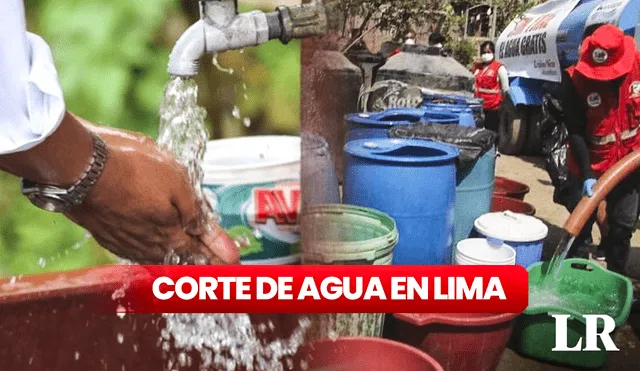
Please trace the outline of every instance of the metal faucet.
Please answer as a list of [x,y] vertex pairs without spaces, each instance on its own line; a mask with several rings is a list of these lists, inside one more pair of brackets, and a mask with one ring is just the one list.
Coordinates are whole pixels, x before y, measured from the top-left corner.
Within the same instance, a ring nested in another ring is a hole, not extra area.
[[276,11],[268,13],[257,11],[239,14],[237,10],[237,0],[201,0],[200,5],[201,19],[187,29],[176,43],[170,55],[168,69],[169,74],[173,76],[196,76],[199,71],[199,60],[205,53],[214,53],[259,45],[273,39],[278,39],[285,44],[294,39],[322,35],[326,33],[329,27],[327,17],[328,8],[332,8],[333,4],[325,4],[321,1],[315,1],[311,3],[288,7],[283,6],[277,7]]

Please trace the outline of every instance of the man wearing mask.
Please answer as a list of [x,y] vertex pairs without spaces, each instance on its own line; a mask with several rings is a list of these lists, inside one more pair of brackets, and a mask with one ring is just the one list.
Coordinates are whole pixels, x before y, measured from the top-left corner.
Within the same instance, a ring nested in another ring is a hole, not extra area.
[[484,100],[483,106],[485,117],[485,128],[493,131],[497,133],[499,130],[500,114],[499,114],[502,103],[504,100],[503,96],[508,92],[509,88],[508,72],[505,66],[500,62],[495,59],[495,44],[489,40],[480,45],[481,62],[475,65],[473,71],[475,78],[475,96]]
[[[634,39],[625,35],[619,28],[609,25],[602,25],[583,41],[580,52],[580,58],[577,64],[567,69],[563,90],[563,111],[571,114],[564,115],[570,137],[569,168],[571,182],[579,191],[573,193],[578,195],[570,207],[575,207],[581,195],[592,196],[597,179],[628,154],[639,148],[638,127],[640,123],[640,63]],[[606,256],[608,269],[624,275],[629,252],[632,233],[638,219],[638,208],[640,179],[636,174],[622,181],[607,197],[608,233],[603,237],[598,254]],[[590,235],[593,219],[585,228],[575,243],[570,255],[574,256],[582,243]]]

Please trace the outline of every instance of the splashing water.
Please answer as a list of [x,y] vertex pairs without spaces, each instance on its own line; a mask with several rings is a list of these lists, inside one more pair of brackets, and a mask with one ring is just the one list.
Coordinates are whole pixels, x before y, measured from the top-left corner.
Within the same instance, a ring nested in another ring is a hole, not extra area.
[[529,291],[529,309],[542,308],[563,308],[583,315],[596,314],[608,314],[614,316],[620,314],[621,306],[620,293],[616,290],[608,290],[600,281],[592,281],[583,279],[579,280],[570,276],[560,275],[563,264],[576,238],[568,233],[564,233],[558,244],[553,256],[548,265],[547,270],[543,273],[539,284],[530,286]]
[[557,246],[553,256],[549,264],[546,272],[544,272],[542,279],[542,286],[547,288],[551,288],[555,283],[558,278],[559,271],[571,248],[575,240],[575,237],[565,232],[562,236]]
[[[239,365],[248,371],[257,370],[283,370],[283,359],[296,353],[305,340],[305,335],[310,325],[309,319],[302,319],[298,327],[290,338],[265,342],[260,340],[248,314],[163,314],[167,326],[162,331],[161,341],[167,363],[167,370],[173,370],[174,366],[189,367],[193,361],[188,354],[193,351],[198,351],[202,370],[210,370],[214,365],[217,369],[233,371]],[[208,135],[205,124],[206,111],[197,104],[197,84],[191,79],[180,77],[173,77],[167,84],[163,101],[160,107],[160,125],[158,143],[162,148],[171,152],[188,171],[190,179],[210,221],[209,227],[217,220],[212,207],[207,201],[207,193],[203,189],[203,172],[201,166],[204,156]],[[167,264],[181,264],[181,258],[175,254],[169,254],[166,260]],[[180,351],[178,355],[168,351],[172,349]],[[214,56],[214,65],[224,71],[218,64]],[[268,327],[267,330],[273,332],[274,327]]]
[[47,257],[39,257],[38,262],[39,267],[44,269],[48,263],[52,263],[60,259],[62,255],[68,255],[70,252],[78,250],[88,244],[92,237],[88,231],[85,231],[84,235],[80,240],[70,247],[63,250],[54,255]]
[[257,331],[253,326],[248,315],[229,315],[221,314],[203,315],[172,314],[165,316],[167,323],[166,328],[162,330],[162,348],[168,350],[172,341],[175,348],[182,350],[177,356],[173,356],[168,360],[169,364],[184,367],[191,365],[194,361],[188,354],[194,350],[198,352],[201,364],[200,370],[209,370],[213,367],[220,370],[234,371],[239,367],[248,371],[259,370],[277,371],[285,369],[286,359],[290,359],[304,343],[306,332],[312,323],[307,319],[302,319],[298,328],[286,339],[277,339],[269,342],[259,341],[259,335],[273,331],[275,327],[272,323],[259,325]]
[[171,152],[182,165],[187,169],[198,198],[203,201],[202,185],[203,173],[200,166],[204,157],[208,135],[205,123],[206,111],[197,105],[198,88],[195,81],[189,78],[173,77],[165,87],[164,98],[160,106],[160,121],[159,134],[157,142],[161,147]]
[[218,59],[218,55],[216,54],[214,54],[212,58],[212,62],[214,67],[216,67],[219,71],[230,74],[230,75],[234,74],[234,70],[231,68],[225,68],[220,65]]

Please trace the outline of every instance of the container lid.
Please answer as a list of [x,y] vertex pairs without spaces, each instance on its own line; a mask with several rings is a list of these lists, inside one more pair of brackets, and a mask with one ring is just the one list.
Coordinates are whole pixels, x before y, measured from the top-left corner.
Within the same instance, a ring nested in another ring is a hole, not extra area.
[[479,238],[475,238],[473,239],[467,239],[459,242],[456,247],[456,252],[469,259],[480,263],[512,265],[515,263],[516,251],[511,247],[498,240]]
[[426,112],[425,110],[417,108],[393,108],[381,112],[359,113],[353,113],[345,116],[345,121],[356,123],[360,125],[373,127],[386,128],[398,125],[408,125],[419,122]]
[[483,235],[487,237],[499,239],[503,241],[516,242],[533,242],[543,240],[548,236],[548,228],[543,222],[536,218],[522,214],[514,213],[510,211],[493,213],[486,214],[477,219],[474,224],[476,230]]
[[299,179],[301,156],[301,138],[294,136],[251,136],[217,140],[208,142],[202,167],[205,174],[205,184],[237,184],[267,182],[287,179],[288,180]]
[[452,161],[460,155],[457,148],[445,144],[423,140],[409,139],[372,138],[370,139],[361,139],[348,142],[345,146],[345,152],[352,156],[370,160],[375,160],[384,162],[422,164]]

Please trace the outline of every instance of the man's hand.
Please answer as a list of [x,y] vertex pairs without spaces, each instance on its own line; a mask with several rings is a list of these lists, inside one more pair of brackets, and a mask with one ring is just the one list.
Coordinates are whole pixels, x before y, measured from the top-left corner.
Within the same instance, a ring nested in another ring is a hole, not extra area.
[[74,117],[88,129],[98,133],[108,146],[109,156],[103,173],[84,203],[67,214],[69,218],[88,230],[101,245],[117,255],[141,263],[162,264],[169,253],[173,252],[190,263],[235,264],[239,262],[239,252],[235,244],[220,227],[212,223],[208,225],[204,219],[201,207],[190,184],[186,170],[168,154],[160,150],[150,138],[124,131],[95,126],[79,118]]

